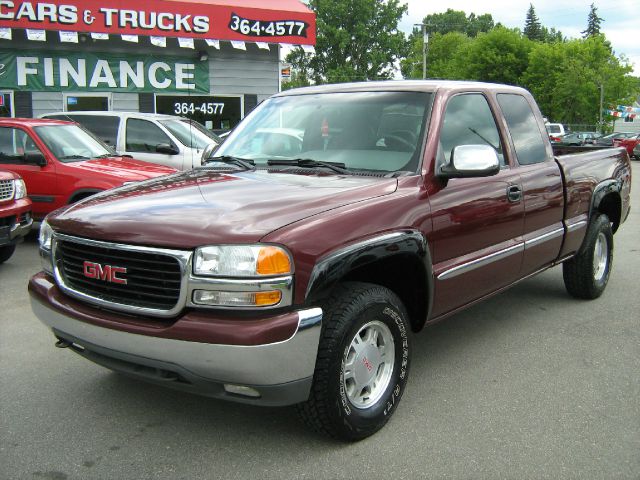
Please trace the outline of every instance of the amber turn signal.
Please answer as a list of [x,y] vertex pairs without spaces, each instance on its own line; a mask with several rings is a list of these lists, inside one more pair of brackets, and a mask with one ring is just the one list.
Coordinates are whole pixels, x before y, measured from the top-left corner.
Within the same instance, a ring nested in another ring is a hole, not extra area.
[[270,275],[287,274],[291,273],[291,263],[289,257],[285,251],[280,248],[273,246],[263,246],[260,250],[256,264],[256,272],[260,275]]

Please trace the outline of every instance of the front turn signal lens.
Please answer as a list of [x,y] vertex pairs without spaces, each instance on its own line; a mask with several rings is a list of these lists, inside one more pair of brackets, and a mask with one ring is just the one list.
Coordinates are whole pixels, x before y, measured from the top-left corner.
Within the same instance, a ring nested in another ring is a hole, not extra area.
[[270,291],[268,292],[261,292],[255,293],[255,306],[270,306],[275,305],[279,303],[282,297],[281,291]]
[[256,264],[256,273],[260,275],[272,275],[287,274],[291,273],[291,263],[288,254],[280,248],[273,246],[265,246],[260,249]]

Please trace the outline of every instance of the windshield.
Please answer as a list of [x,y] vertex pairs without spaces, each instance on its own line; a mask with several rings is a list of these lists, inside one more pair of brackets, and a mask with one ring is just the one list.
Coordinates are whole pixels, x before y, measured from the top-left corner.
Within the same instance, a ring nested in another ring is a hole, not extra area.
[[335,162],[350,170],[368,170],[388,172],[408,171],[415,172],[418,168],[427,114],[431,103],[431,93],[403,92],[351,92],[277,97],[267,100],[235,128],[219,149],[215,152],[215,156],[231,156],[255,161],[256,166],[275,160],[300,160],[322,162]]
[[203,149],[212,143],[218,144],[222,142],[217,136],[198,123],[193,121],[178,119],[172,119],[159,121],[184,145],[191,148]]
[[88,132],[77,125],[49,125],[35,127],[36,131],[42,140],[59,161],[68,162],[79,161],[101,157],[112,156],[114,152]]

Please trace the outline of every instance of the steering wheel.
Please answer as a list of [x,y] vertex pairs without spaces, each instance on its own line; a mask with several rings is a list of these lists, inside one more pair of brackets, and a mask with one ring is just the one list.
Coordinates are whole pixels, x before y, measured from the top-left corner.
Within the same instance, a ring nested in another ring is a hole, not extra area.
[[[400,130],[389,133],[384,136],[386,148],[391,148],[393,143],[396,143],[398,147],[404,147],[403,151],[411,151],[415,150],[417,137],[413,132],[406,130]],[[391,139],[391,144],[387,141]]]

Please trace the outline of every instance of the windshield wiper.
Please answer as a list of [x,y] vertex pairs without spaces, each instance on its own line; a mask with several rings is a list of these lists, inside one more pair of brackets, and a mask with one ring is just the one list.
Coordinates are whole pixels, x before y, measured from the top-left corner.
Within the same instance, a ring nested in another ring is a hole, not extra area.
[[255,169],[255,164],[254,160],[225,155],[215,157],[211,157],[204,162],[203,167],[208,164],[216,162],[219,163],[233,164],[241,167],[247,170],[251,170]]
[[67,156],[58,157],[58,160],[63,160],[82,159],[90,159],[90,158],[85,156],[79,155],[65,155]]
[[267,162],[268,165],[281,165],[296,166],[306,168],[316,168],[321,167],[326,168],[338,173],[345,174],[350,174],[344,163],[336,162],[327,162],[304,158],[298,158],[296,159],[269,159]]

